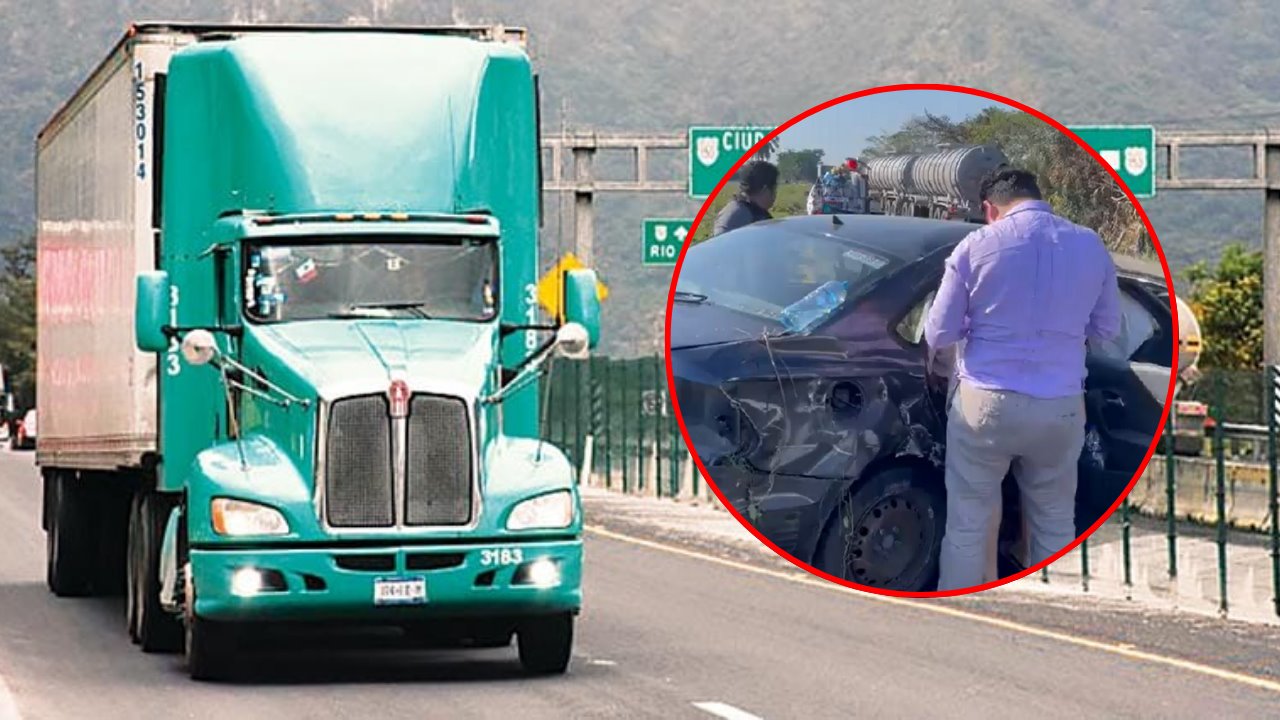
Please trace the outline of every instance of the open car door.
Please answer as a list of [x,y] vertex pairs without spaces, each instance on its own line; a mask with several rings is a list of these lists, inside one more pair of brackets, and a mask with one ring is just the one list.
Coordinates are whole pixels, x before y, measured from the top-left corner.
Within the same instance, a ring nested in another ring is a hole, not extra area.
[[[1076,501],[1076,530],[1078,535],[1088,529],[1115,503],[1141,465],[1159,428],[1173,364],[1173,326],[1167,287],[1160,281],[1140,275],[1121,274],[1118,279],[1121,296],[1122,325],[1118,336],[1107,343],[1091,343],[1086,357],[1087,375],[1085,396],[1087,413],[1086,438],[1080,459]],[[1022,570],[1027,541],[1016,484],[1011,474],[1004,483],[1005,502],[998,542],[999,576],[1004,577]],[[954,351],[939,353],[931,367],[931,397],[944,427],[949,393],[954,390]],[[919,313],[926,314],[933,298],[930,294]]]
[[1118,278],[1121,295],[1122,324],[1119,336],[1105,343],[1090,342],[1087,356],[1086,405],[1088,419],[1085,444],[1081,457],[1076,513],[1077,532],[1083,532],[1099,519],[1118,498],[1140,467],[1161,427],[1161,418],[1174,364],[1173,339],[1174,331],[1167,290],[1163,283],[1139,276],[1122,275]]

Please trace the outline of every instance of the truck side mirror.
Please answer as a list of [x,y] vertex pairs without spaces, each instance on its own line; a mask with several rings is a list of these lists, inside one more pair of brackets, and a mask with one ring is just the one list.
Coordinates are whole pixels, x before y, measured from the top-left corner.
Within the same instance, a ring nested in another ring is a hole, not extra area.
[[586,329],[590,348],[595,348],[599,340],[600,326],[600,307],[597,287],[598,283],[595,271],[584,269],[566,271],[564,282],[564,297],[565,319],[567,323],[577,323]]
[[163,352],[168,349],[169,341],[164,331],[169,318],[170,300],[170,281],[167,271],[151,271],[138,274],[136,281],[135,320],[135,341],[138,349],[147,352]]

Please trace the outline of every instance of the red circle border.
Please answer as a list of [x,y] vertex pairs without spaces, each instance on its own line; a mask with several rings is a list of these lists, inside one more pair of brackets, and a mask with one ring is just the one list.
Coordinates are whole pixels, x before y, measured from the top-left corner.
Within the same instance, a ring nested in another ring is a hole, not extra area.
[[[1141,464],[1125,489],[1098,521],[1066,547],[1044,561],[1013,575],[980,585],[948,591],[922,592],[902,591],[866,586],[836,577],[814,567],[783,550],[763,535],[726,500],[693,448],[675,390],[670,354],[671,315],[676,287],[685,255],[690,245],[684,244],[674,266],[665,309],[663,351],[668,386],[678,427],[692,460],[709,487],[726,510],[755,537],[777,554],[803,570],[838,585],[875,594],[907,598],[936,598],[960,596],[1000,587],[1036,573],[1074,550],[1105,523],[1129,495],[1154,455],[1161,434],[1156,432]],[[1028,113],[1053,127],[1080,146],[1108,171],[1134,207],[1148,233],[1160,262],[1170,296],[1170,308],[1174,330],[1172,339],[1174,363],[1161,418],[1160,428],[1166,427],[1176,384],[1179,330],[1176,300],[1172,280],[1165,255],[1149,218],[1135,196],[1112,167],[1097,152],[1061,123],[1035,108],[992,92],[963,86],[938,83],[906,83],[879,86],[836,97],[808,109],[775,128],[743,155],[720,181],[701,206],[690,228],[690,237],[695,234],[711,204],[734,174],[767,143],[798,122],[835,105],[862,97],[903,90],[925,90],[958,92],[992,100]]]

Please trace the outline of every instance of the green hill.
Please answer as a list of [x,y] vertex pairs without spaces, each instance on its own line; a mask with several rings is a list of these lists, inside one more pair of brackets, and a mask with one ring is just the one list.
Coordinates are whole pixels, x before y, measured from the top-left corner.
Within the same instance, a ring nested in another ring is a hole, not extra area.
[[[0,0],[0,168],[0,237],[20,235],[31,229],[33,135],[133,19],[314,21],[339,23],[352,14],[377,15],[380,22],[411,23],[489,20],[528,26],[543,79],[546,130],[568,126],[620,130],[680,132],[690,123],[776,123],[833,96],[870,86],[907,82],[961,83],[1014,97],[1069,123],[1180,122],[1221,129],[1280,120],[1280,62],[1273,50],[1280,28],[1280,15],[1263,3],[1241,3],[1231,9],[1202,0],[1127,3],[1075,0],[987,3],[940,0],[784,2],[758,0],[543,2],[385,0]],[[694,215],[697,203],[677,196],[600,197],[597,220],[596,263],[614,293],[604,312],[615,331],[606,339],[605,352],[630,355],[655,350],[670,271],[639,267],[640,219],[646,216]],[[1261,226],[1260,198],[1255,194],[1170,193],[1145,205],[1175,267],[1216,254],[1229,239],[1258,243]],[[558,234],[560,205],[548,198],[548,247],[566,249]],[[676,177],[683,159],[666,157],[662,170]]]

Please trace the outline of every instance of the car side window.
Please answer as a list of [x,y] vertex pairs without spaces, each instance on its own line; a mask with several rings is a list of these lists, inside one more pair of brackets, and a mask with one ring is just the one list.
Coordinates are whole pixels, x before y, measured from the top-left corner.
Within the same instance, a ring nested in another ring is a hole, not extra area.
[[1130,288],[1120,287],[1120,332],[1110,340],[1101,341],[1089,337],[1088,349],[1089,355],[1105,357],[1112,360],[1129,361],[1140,361],[1139,357],[1134,357],[1143,346],[1160,332],[1160,323],[1134,295]]
[[930,308],[937,292],[932,290],[928,295],[914,306],[897,325],[896,331],[904,340],[913,345],[920,345],[923,341],[924,325]]
[[1135,361],[1145,361],[1140,352],[1151,340],[1162,334],[1159,321],[1133,294],[1131,289],[1122,287],[1120,294],[1121,321],[1119,331],[1115,337],[1109,340],[1102,341],[1091,338],[1088,343],[1088,354],[1124,362]]

